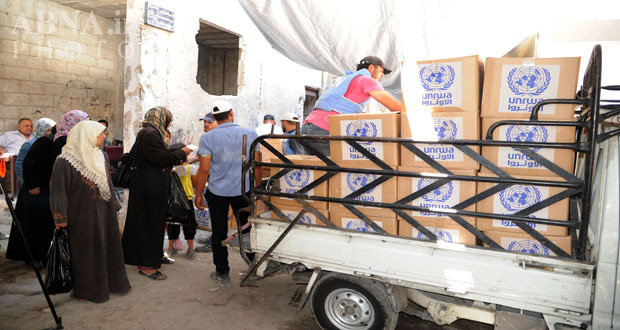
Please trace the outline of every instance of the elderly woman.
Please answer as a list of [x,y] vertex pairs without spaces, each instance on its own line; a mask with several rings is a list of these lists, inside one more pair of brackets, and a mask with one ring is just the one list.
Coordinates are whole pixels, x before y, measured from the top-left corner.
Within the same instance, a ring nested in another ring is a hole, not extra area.
[[63,148],[54,165],[50,186],[50,203],[56,228],[68,227],[71,257],[73,288],[72,296],[79,300],[85,299],[94,302],[103,302],[109,299],[110,293],[127,293],[131,288],[127,277],[121,244],[117,216],[120,205],[114,195],[108,170],[106,156],[100,148],[103,144],[105,125],[92,121],[81,121],[69,133],[66,144]]
[[[88,114],[79,110],[73,110],[64,114],[56,126],[56,131],[37,139],[33,144],[23,160],[23,174],[24,180],[17,199],[16,210],[17,217],[35,262],[45,265],[47,260],[47,254],[53,234],[54,224],[49,203],[49,185],[54,163],[66,141],[66,136],[76,123],[88,118]],[[7,259],[24,261],[28,263],[29,259],[21,236],[14,225],[11,229],[10,239],[6,254]]]
[[171,149],[168,145],[166,131],[172,121],[172,113],[164,107],[156,107],[151,109],[146,113],[142,128],[138,134],[131,150],[132,164],[127,215],[122,240],[126,264],[138,266],[139,273],[155,280],[163,280],[167,277],[159,271],[162,262],[170,259],[163,259],[163,247],[165,224],[170,189],[171,171],[172,167],[186,161],[187,155],[192,151],[186,147]]
[[33,144],[37,139],[47,135],[51,134],[52,128],[57,124],[54,120],[47,118],[41,118],[35,123],[34,130],[34,134],[35,138],[29,140],[22,145],[19,151],[15,164],[15,170],[20,181],[22,183],[24,182],[23,173],[23,161]]

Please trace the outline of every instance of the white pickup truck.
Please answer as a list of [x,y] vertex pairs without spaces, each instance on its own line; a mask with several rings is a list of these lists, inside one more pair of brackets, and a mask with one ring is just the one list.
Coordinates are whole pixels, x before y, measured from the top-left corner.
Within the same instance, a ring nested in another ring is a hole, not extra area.
[[[601,87],[601,47],[595,46],[580,90],[574,100],[546,100],[540,103],[567,103],[579,105],[577,119],[570,124],[577,129],[577,143],[522,143],[485,140],[477,141],[454,140],[429,143],[454,145],[496,174],[496,178],[457,176],[430,160],[429,164],[439,170],[442,176],[396,171],[374,157],[380,169],[341,168],[323,156],[325,166],[307,166],[294,164],[259,137],[249,148],[268,148],[282,159],[281,164],[247,161],[245,169],[251,172],[258,166],[282,168],[281,175],[293,169],[312,169],[326,171],[324,176],[315,180],[317,184],[340,172],[372,173],[382,178],[395,176],[428,177],[435,180],[435,187],[427,187],[416,194],[423,194],[452,180],[492,182],[503,188],[518,184],[531,184],[563,188],[561,193],[513,215],[503,215],[464,211],[466,206],[488,196],[492,191],[479,192],[469,200],[447,210],[428,209],[403,203],[389,204],[359,201],[353,198],[371,187],[371,183],[343,199],[313,196],[306,193],[311,187],[290,195],[269,187],[279,175],[260,187],[252,187],[250,197],[264,201],[271,209],[274,218],[251,216],[250,250],[262,256],[243,280],[242,285],[254,284],[276,264],[296,270],[293,274],[299,279],[305,275],[308,283],[304,296],[310,303],[317,322],[325,329],[392,329],[397,325],[399,312],[415,314],[441,325],[451,323],[460,318],[494,325],[498,329],[567,329],[575,328],[608,329],[620,326],[619,246],[620,130],[610,119],[620,115],[618,100],[600,100],[601,89],[619,90],[620,86]],[[471,246],[444,242],[410,216],[404,219],[431,240],[408,238],[386,234],[369,217],[359,217],[377,232],[369,233],[340,229],[309,205],[307,201],[325,201],[342,204],[355,213],[356,206],[375,206],[400,215],[406,210],[439,212],[447,215],[474,235],[485,246]],[[561,182],[521,180],[507,174],[471,150],[472,145],[510,146],[518,149],[565,179]],[[544,256],[506,250],[460,217],[469,216],[510,220],[533,237],[530,242],[549,254]],[[567,226],[572,238],[572,253],[567,253],[529,226],[527,222]],[[563,173],[552,163],[539,158],[535,148],[562,148],[575,150],[575,173]],[[526,215],[563,199],[571,201],[569,221],[533,218]],[[294,198],[305,208],[291,221],[268,200],[267,195]],[[322,137],[326,139],[345,141],[362,152],[361,141],[380,141],[400,144],[419,151],[409,139]],[[298,223],[305,213],[313,213],[328,225],[318,226]],[[537,120],[535,108],[528,125],[555,124]],[[302,143],[314,136],[294,136]]]

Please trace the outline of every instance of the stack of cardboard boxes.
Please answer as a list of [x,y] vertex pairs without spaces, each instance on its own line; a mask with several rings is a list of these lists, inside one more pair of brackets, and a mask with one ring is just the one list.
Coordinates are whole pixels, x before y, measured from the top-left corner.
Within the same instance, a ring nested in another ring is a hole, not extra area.
[[[574,98],[576,90],[580,58],[488,58],[485,67],[482,112],[482,131],[484,135],[493,123],[502,120],[528,120],[535,104],[544,99]],[[479,202],[476,209],[480,212],[504,214],[513,214],[556,194],[561,189],[529,185],[514,185]],[[506,147],[482,147],[482,155],[503,170],[517,178],[536,180],[560,180],[552,172],[514,148]],[[554,254],[510,221],[478,218],[477,227],[505,249],[536,254],[549,255]],[[567,127],[509,125],[499,127],[494,131],[493,139],[500,141],[536,142],[574,142],[576,129]],[[570,254],[570,238],[565,227],[552,226],[528,223],[534,228]],[[540,148],[537,152],[569,173],[573,171],[573,151],[569,150]],[[567,121],[574,120],[574,105],[545,105],[539,113],[539,120],[556,120]],[[534,213],[530,217],[568,220],[568,200],[564,200]],[[478,192],[482,192],[495,185],[487,183],[478,183]],[[493,176],[488,169],[482,168],[480,175]]]
[[[380,113],[376,114],[358,114],[329,116],[330,136],[383,137],[395,138],[400,136],[400,113]],[[344,198],[357,190],[379,178],[378,175],[358,173],[340,173],[329,180],[329,196],[333,198]],[[380,169],[377,165],[345,141],[330,141],[331,159],[340,166],[353,168]],[[336,225],[342,228],[364,231],[375,232],[371,227],[340,203],[329,203],[330,219]],[[361,146],[391,167],[396,168],[400,162],[400,154],[398,144],[377,142],[360,142]],[[397,179],[393,177],[354,199],[372,202],[395,203],[397,196]],[[398,234],[396,214],[381,208],[355,206],[358,210],[371,219],[386,232],[394,235]]]
[[[482,106],[480,100],[481,63],[477,56],[448,59],[418,62],[420,82],[424,88],[421,105],[432,107],[435,130],[440,140],[477,140],[484,137],[490,125],[500,120],[511,119],[527,120],[534,105],[543,99],[574,98],[580,58],[532,59],[508,58],[489,58],[486,62]],[[363,201],[393,203],[400,201],[411,205],[440,210],[452,208],[477,194],[493,187],[493,183],[477,183],[470,181],[450,181],[411,201],[410,195],[442,178],[438,174],[437,179],[404,177],[390,178],[355,199]],[[399,137],[407,138],[412,136],[410,120],[416,120],[405,113],[379,113],[329,116],[330,136]],[[514,185],[464,209],[468,211],[503,214],[514,214],[557,193],[561,188]],[[508,220],[462,217],[506,249],[534,254],[551,255],[550,251]],[[556,180],[551,172],[513,148],[468,146],[516,178],[539,180]],[[575,129],[567,127],[533,126],[516,126],[502,126],[495,131],[493,138],[498,141],[549,142],[574,142]],[[453,146],[415,144],[422,152],[456,175],[475,176],[494,176],[491,172]],[[399,171],[430,173],[438,172],[410,150],[395,143],[358,143],[370,153]],[[476,237],[448,216],[434,212],[405,212],[444,241],[472,245],[476,244]],[[308,195],[345,198],[358,189],[378,179],[378,175],[341,172],[310,191]],[[384,209],[360,206],[354,206],[388,233],[423,239],[427,238],[405,220]],[[363,231],[374,230],[340,203],[310,201],[312,205],[339,227]],[[340,166],[351,168],[380,169],[374,163],[345,141],[330,141],[331,159]],[[295,192],[321,176],[325,172],[308,170],[293,170],[278,180],[281,192]],[[566,228],[530,223],[528,224],[570,254],[570,239]],[[573,154],[572,150],[540,149],[539,153],[568,172],[573,172]],[[573,120],[574,106],[567,105],[543,106],[539,116],[541,120]],[[568,220],[568,199],[532,213],[531,217]],[[292,220],[302,209],[299,203],[291,199],[274,197],[270,200]],[[295,164],[324,166],[321,160],[313,156],[288,156]],[[301,222],[325,225],[313,215],[307,214]],[[280,159],[274,158],[270,162],[279,163]]]
[[[457,139],[474,140],[479,139],[480,79],[480,62],[477,55],[466,57],[418,62],[420,81],[423,87],[422,105],[431,107],[435,131],[440,140],[453,140]],[[430,192],[408,203],[409,205],[439,209],[451,208],[476,194],[476,182],[454,180],[436,188]],[[428,212],[407,212],[415,219],[444,241],[475,245],[475,236],[463,228],[446,215]],[[464,154],[452,145],[435,145],[415,144],[420,150],[456,175],[475,176],[479,166],[477,162]],[[401,158],[400,171],[431,173],[438,172],[422,159],[401,145]],[[398,177],[398,199],[400,200],[436,181],[436,179],[403,177]],[[424,239],[427,238],[419,232],[404,219],[399,219],[399,235]],[[402,138],[412,137],[410,120],[416,120],[403,113],[401,121]],[[475,226],[475,218],[463,217],[467,221]],[[464,209],[468,211],[475,211],[475,204]],[[471,147],[475,152],[479,152],[479,147]]]

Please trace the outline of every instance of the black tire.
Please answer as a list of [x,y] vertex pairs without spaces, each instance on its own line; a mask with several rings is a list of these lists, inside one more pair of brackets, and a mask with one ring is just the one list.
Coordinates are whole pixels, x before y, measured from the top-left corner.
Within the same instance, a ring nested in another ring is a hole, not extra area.
[[381,282],[361,277],[334,273],[323,276],[315,285],[311,297],[312,311],[316,321],[323,329],[336,330],[348,330],[352,329],[361,330],[378,330],[382,329],[393,330],[396,326],[398,319],[398,313],[393,310],[386,288]]

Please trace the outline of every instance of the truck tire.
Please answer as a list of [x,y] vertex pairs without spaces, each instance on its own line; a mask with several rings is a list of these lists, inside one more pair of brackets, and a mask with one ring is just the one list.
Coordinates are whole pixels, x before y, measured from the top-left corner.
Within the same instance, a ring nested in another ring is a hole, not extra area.
[[378,330],[382,329],[393,330],[396,326],[398,319],[398,313],[392,308],[387,290],[383,283],[372,279],[336,273],[331,273],[320,278],[314,287],[311,301],[312,311],[316,321],[323,329],[336,330]]

